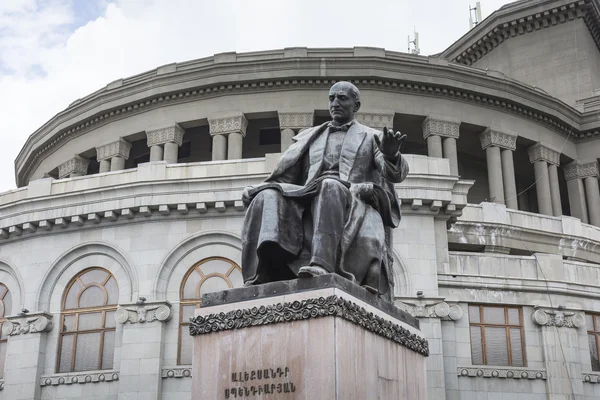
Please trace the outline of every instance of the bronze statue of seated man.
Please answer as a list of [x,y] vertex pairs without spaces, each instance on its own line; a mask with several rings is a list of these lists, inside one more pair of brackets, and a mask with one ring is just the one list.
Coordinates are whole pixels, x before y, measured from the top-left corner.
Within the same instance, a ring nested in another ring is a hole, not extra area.
[[243,251],[242,266],[245,285],[336,273],[379,295],[388,294],[392,277],[390,261],[387,256],[390,244],[386,242],[386,231],[397,226],[400,220],[400,206],[393,184],[404,181],[409,169],[399,150],[407,136],[385,128],[381,132],[358,123],[354,116],[361,106],[359,90],[350,82],[337,82],[329,90],[329,109],[332,121],[303,131],[294,137],[294,143],[285,151],[271,175],[262,184],[244,189],[243,200],[248,206],[242,234]]

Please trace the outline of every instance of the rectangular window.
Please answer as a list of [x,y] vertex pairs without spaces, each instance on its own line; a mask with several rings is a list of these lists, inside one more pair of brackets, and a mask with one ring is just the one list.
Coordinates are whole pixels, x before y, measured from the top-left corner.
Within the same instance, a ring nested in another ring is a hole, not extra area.
[[600,364],[599,355],[598,351],[600,347],[600,315],[592,315],[586,314],[586,323],[588,331],[588,338],[590,350],[591,364],[593,371],[600,371]]
[[522,311],[521,307],[470,305],[469,310],[470,333],[472,360],[472,365],[514,366],[521,367],[526,366],[524,346],[524,338],[522,318]]

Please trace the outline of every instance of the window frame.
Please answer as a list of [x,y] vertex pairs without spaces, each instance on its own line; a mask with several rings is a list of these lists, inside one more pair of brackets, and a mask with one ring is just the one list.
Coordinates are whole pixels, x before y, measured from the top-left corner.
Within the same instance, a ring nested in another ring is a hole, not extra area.
[[[6,314],[6,306],[4,300],[10,291],[7,285],[0,282],[0,286],[2,286],[6,289],[4,293],[0,298],[0,302],[2,306],[2,313],[0,313],[0,332],[2,332],[3,325],[8,321]],[[8,343],[8,336],[4,337],[0,333],[0,345],[5,344],[5,346],[8,346],[7,341]],[[4,379],[4,368],[0,371],[0,379]],[[6,352],[4,355],[4,367],[6,366]],[[11,296],[11,307],[12,305],[12,294]],[[8,311],[11,312],[12,310]]]
[[[65,326],[65,318],[69,316],[75,316],[74,330],[65,332],[61,328],[59,331],[59,339],[55,369],[56,373],[76,373],[85,371],[75,371],[75,365],[77,353],[77,339],[80,334],[101,333],[100,339],[98,361],[98,368],[88,371],[101,370],[109,370],[113,368],[102,369],[105,333],[108,332],[116,332],[116,321],[114,327],[106,328],[106,322],[107,314],[116,311],[118,306],[119,285],[114,275],[107,269],[100,267],[91,267],[78,272],[71,280],[63,292],[61,303],[60,327]],[[83,288],[77,293],[76,304],[79,304],[80,297],[88,288],[94,286],[103,289],[106,303],[108,302],[108,292],[104,287],[111,278],[114,280],[117,290],[117,304],[107,304],[103,306],[83,307],[72,308],[66,309],[66,303],[68,294],[75,283],[78,281]],[[73,336],[72,351],[70,365],[70,371],[60,371],[63,340],[64,336]],[[81,315],[89,314],[102,312],[101,321],[102,327],[93,329],[79,330],[79,320]],[[100,286],[97,282],[93,282],[86,285],[81,281],[81,277],[92,270],[100,270],[107,273],[107,276]]]
[[[183,338],[182,336],[184,328],[189,329],[190,321],[183,321],[184,307],[189,306],[194,306],[198,309],[201,305],[200,289],[203,283],[210,278],[215,277],[220,277],[226,281],[230,289],[234,287],[228,277],[237,269],[241,272],[241,268],[235,261],[222,257],[210,257],[201,260],[193,265],[185,274],[180,287],[179,299],[180,303],[179,312],[178,342],[177,353],[177,365],[191,365],[189,364],[181,364],[181,349]],[[206,275],[204,275],[200,269],[201,265],[214,260],[220,260],[232,264],[226,274],[218,273],[214,272]],[[193,299],[184,298],[184,291],[187,281],[194,271],[200,271],[202,278],[197,284],[196,293],[197,298]]]
[[[596,346],[596,351],[600,354],[600,314],[586,313],[588,315],[592,318],[593,325],[591,330],[586,325],[586,332],[588,336],[594,335]],[[600,371],[600,368],[594,370],[594,364],[593,366],[591,355],[591,349],[589,350],[590,356],[590,362],[591,370],[595,372]],[[599,365],[600,363],[600,355],[599,357]]]
[[[527,362],[523,314],[523,306],[506,305],[472,304],[468,304],[469,340],[471,355],[471,365],[497,366],[500,367],[499,365],[488,364],[487,357],[485,327],[504,327],[506,336],[508,363],[507,367],[527,367]],[[516,329],[517,327],[520,331],[521,343],[522,365],[518,366],[513,365],[512,354],[512,345],[510,335],[510,329]],[[471,327],[480,327],[481,337],[482,364],[473,364],[473,345],[471,337]],[[490,308],[504,308],[505,324],[487,323],[484,320],[484,315],[483,311],[485,307]],[[519,314],[519,325],[509,324],[508,309],[516,309]],[[471,307],[478,307],[479,311],[479,318],[480,322],[471,322]]]

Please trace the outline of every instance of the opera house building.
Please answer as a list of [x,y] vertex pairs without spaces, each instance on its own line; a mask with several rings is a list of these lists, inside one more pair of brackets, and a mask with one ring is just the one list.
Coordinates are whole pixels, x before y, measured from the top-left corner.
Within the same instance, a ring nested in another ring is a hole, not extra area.
[[375,129],[390,127],[409,135],[401,150],[411,169],[407,178],[395,187],[403,213],[400,227],[393,231],[393,264],[395,305],[416,317],[428,342],[427,383],[430,400],[562,399],[591,400],[600,398],[600,3],[596,0],[532,0],[515,2],[500,8],[438,55],[422,56],[369,47],[339,48],[289,48],[247,53],[223,53],[200,59],[170,64],[116,81],[74,102],[30,135],[15,161],[16,189],[0,194],[0,399],[190,399],[192,385],[190,320],[204,293],[242,286],[240,236],[244,219],[243,188],[263,181],[299,131],[328,121],[327,92],[333,83],[348,79],[360,89],[362,106],[356,120]]

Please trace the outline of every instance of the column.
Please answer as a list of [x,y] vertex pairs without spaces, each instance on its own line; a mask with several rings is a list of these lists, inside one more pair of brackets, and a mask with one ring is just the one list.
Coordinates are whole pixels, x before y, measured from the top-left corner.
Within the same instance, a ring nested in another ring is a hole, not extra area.
[[283,153],[293,143],[292,139],[296,134],[305,129],[313,126],[313,112],[278,112],[279,123],[281,131],[281,152]]
[[555,164],[550,164],[548,168],[549,176],[550,183],[551,197],[553,212],[553,216],[562,216],[562,208],[560,192],[558,174],[558,166]]
[[243,152],[243,139],[245,136],[248,122],[243,114],[233,116],[220,118],[208,119],[209,125],[210,133],[213,138],[213,160],[224,160],[226,158],[230,160],[235,159],[241,159]]
[[584,185],[582,177],[583,177],[583,170],[578,162],[572,162],[564,167],[565,178],[567,181],[567,187],[570,207],[570,211],[572,216],[580,219],[584,223],[589,223],[586,198]]
[[165,332],[164,323],[171,318],[171,304],[165,300],[153,302],[124,304],[120,305],[115,314],[115,318],[118,323],[123,324],[120,371],[120,381],[128,383],[119,385],[118,400],[137,398],[160,400],[162,396],[162,376],[163,344]]
[[150,161],[166,161],[168,164],[177,163],[178,159],[178,152],[179,148],[182,144],[185,131],[181,126],[176,123],[162,128],[148,130],[146,131],[147,139],[147,144],[150,149]]
[[538,209],[541,214],[558,216],[562,215],[562,208],[558,183],[558,176],[556,172],[556,180],[551,181],[549,165],[559,166],[560,160],[560,153],[538,143],[528,149],[529,158],[534,167],[538,205]]
[[3,393],[3,398],[14,400],[39,400],[41,396],[41,388],[40,384],[41,374],[44,369],[47,338],[47,334],[53,327],[51,314],[41,312],[23,315],[8,317],[2,328],[4,336],[8,336],[6,359],[4,370],[4,377],[5,385]]
[[107,167],[109,171],[114,171],[123,170],[125,167],[125,161],[129,158],[129,154],[131,149],[131,143],[120,137],[117,141],[114,141],[101,146],[96,147],[97,159],[100,163],[100,172],[108,172]]
[[423,136],[427,141],[429,157],[442,157],[450,160],[450,171],[451,175],[458,176],[458,166],[456,141],[459,137],[459,132],[460,122],[451,119],[428,116],[422,123]]
[[[577,208],[586,205],[589,218],[588,223],[600,227],[600,192],[598,180],[600,176],[600,168],[597,161],[587,163],[571,164],[565,168],[565,176],[568,180],[569,196],[571,201],[571,191],[575,199],[575,210],[571,202],[572,214],[576,216],[574,210],[579,211]],[[576,179],[578,180],[577,187],[570,189],[573,185],[569,183]],[[585,192],[585,198],[582,196]]]
[[482,148],[486,153],[490,201],[505,204],[509,208],[518,209],[518,203],[515,179],[513,157],[512,153],[516,148],[516,135],[503,132],[493,128],[488,128],[480,134],[480,140]]
[[59,171],[58,176],[59,179],[65,178],[69,178],[86,175],[88,167],[90,161],[87,159],[76,154],[75,156],[57,167]]

